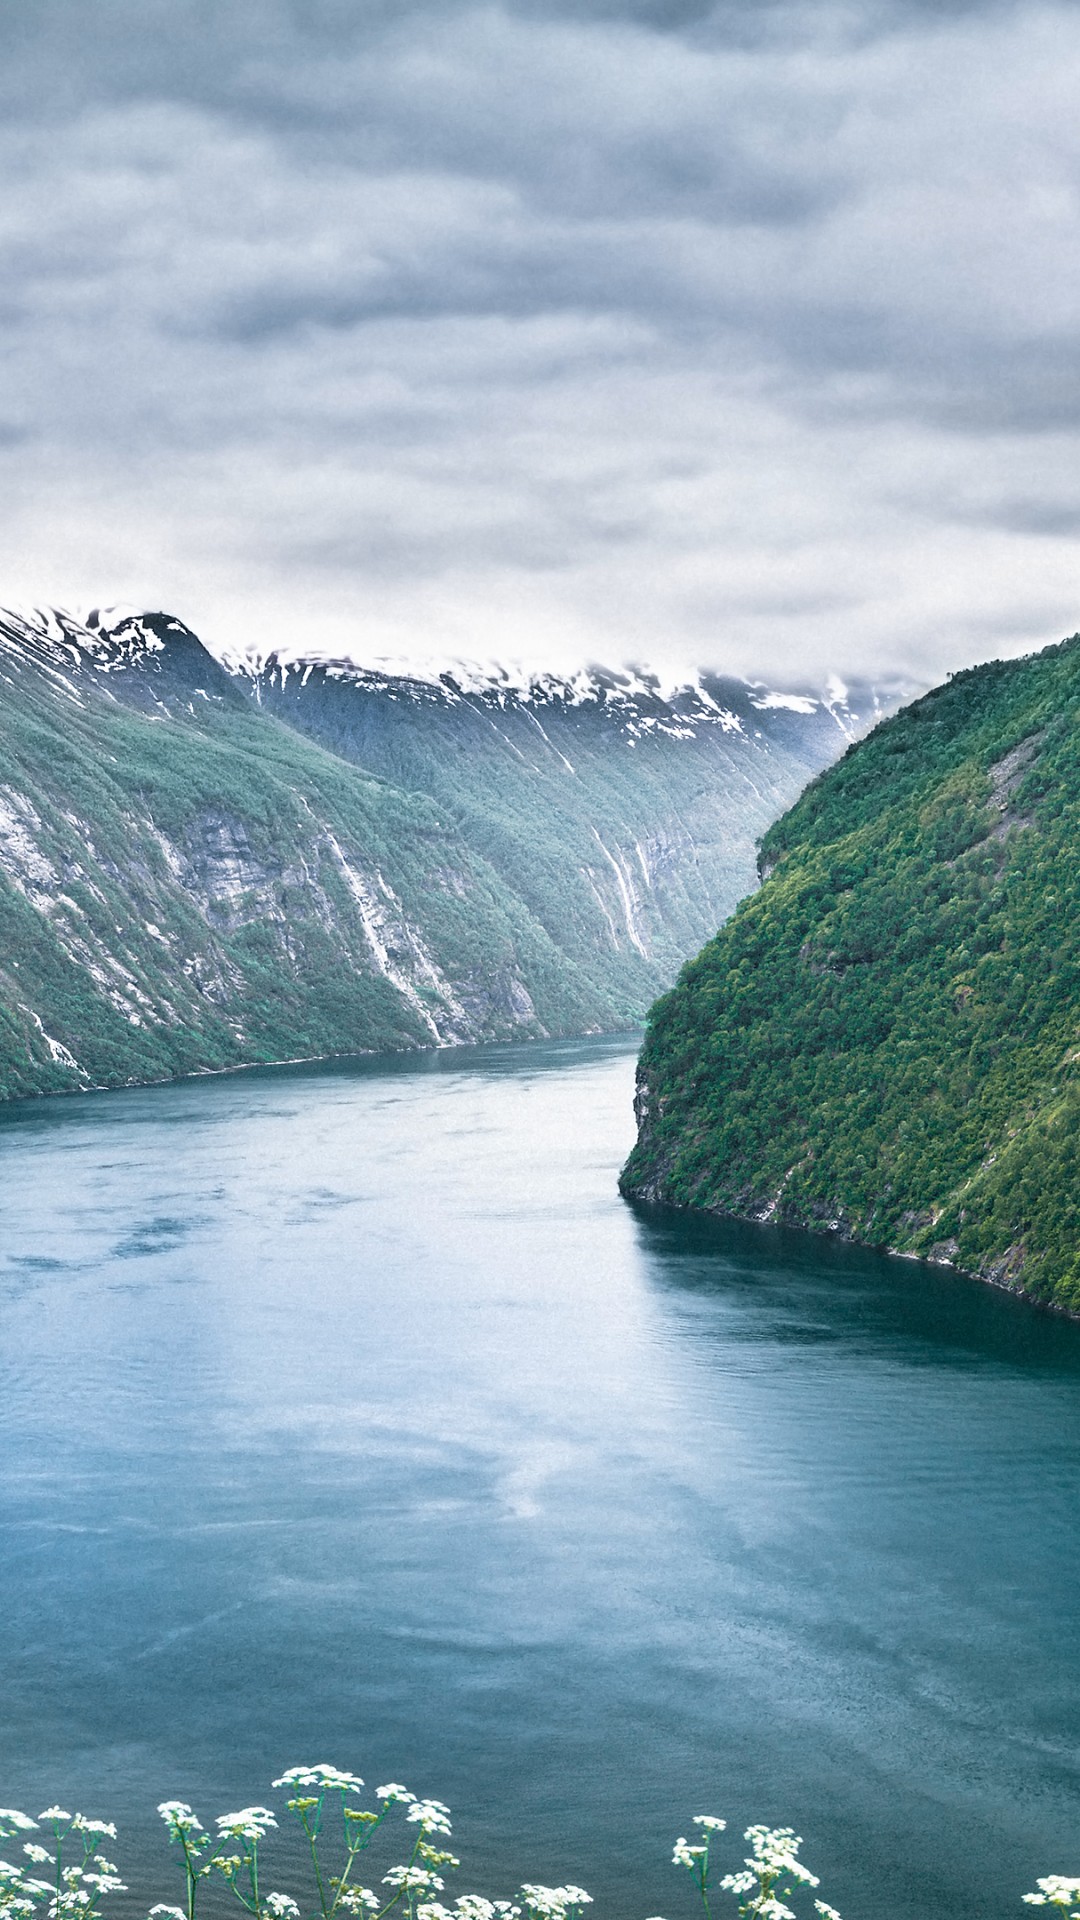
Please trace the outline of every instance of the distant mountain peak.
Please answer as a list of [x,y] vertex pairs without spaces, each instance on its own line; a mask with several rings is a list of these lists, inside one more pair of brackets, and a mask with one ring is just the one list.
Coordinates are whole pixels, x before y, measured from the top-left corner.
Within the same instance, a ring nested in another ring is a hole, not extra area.
[[328,682],[354,686],[360,693],[448,705],[471,702],[498,708],[601,710],[633,738],[654,730],[674,733],[706,727],[743,735],[756,730],[761,715],[828,716],[850,741],[897,704],[900,694],[890,687],[884,695],[866,684],[852,689],[833,672],[818,686],[781,688],[708,669],[664,669],[641,663],[612,667],[601,663],[550,669],[531,668],[516,662],[453,660],[360,660],[355,658],[287,656],[274,652],[228,660],[230,671],[249,678],[258,697],[259,687],[307,686],[314,676]]
[[168,612],[109,606],[0,611],[0,1094],[110,1084],[275,1058],[602,1030],[634,1022],[755,881],[754,841],[799,789],[879,714],[872,688],[781,687],[710,673],[596,665],[529,669],[505,663],[220,658]]
[[88,667],[106,673],[163,652],[171,633],[196,640],[190,629],[170,614],[127,608],[90,609],[81,614],[61,608],[0,608],[0,655],[16,662],[23,659],[39,668],[63,671]]
[[306,685],[312,677],[353,685],[362,693],[418,702],[481,703],[485,708],[601,711],[633,739],[657,730],[679,737],[706,728],[733,734],[753,734],[763,715],[827,716],[850,741],[916,690],[900,683],[881,690],[862,682],[852,689],[833,672],[822,683],[780,687],[711,669],[632,663],[614,667],[603,663],[541,667],[518,661],[416,656],[396,659],[248,652],[213,654],[185,623],[169,612],[122,605],[78,609],[35,607],[0,610],[0,659],[22,660],[60,676],[74,698],[78,690],[66,677],[85,668],[104,675],[126,667],[161,664],[173,638],[205,658],[208,671],[221,667],[236,682],[247,682],[258,699],[261,686]]

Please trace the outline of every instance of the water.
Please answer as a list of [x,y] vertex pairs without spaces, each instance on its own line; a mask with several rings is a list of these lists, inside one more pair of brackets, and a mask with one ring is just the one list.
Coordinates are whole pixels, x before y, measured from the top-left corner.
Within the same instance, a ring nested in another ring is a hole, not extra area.
[[53,1799],[122,1821],[121,1854],[140,1897],[175,1898],[153,1807],[165,1795],[191,1798],[205,1815],[265,1798],[271,1776],[298,1758],[328,1758],[450,1801],[467,1887],[508,1893],[520,1878],[580,1880],[610,1916],[690,1915],[689,1883],[668,1865],[671,1841],[699,1810],[794,1824],[844,1919],[1013,1914],[1038,1872],[1079,1871],[1076,1618],[1080,1579],[1080,1331],[966,1281],[795,1236],[636,1213],[615,1196],[615,1171],[630,1142],[631,1047],[589,1042],[269,1073],[14,1107],[0,1116],[0,1801],[34,1810]]

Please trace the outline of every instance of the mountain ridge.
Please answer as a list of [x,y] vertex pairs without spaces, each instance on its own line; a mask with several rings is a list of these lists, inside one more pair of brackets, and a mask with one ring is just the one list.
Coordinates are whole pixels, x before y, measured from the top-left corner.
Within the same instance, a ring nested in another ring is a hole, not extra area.
[[753,879],[753,840],[843,740],[836,717],[806,703],[759,710],[746,684],[721,682],[673,700],[624,672],[548,681],[531,702],[510,689],[505,674],[480,688],[396,679],[350,663],[271,663],[258,672],[216,659],[187,625],[166,612],[41,610],[0,614],[0,953],[0,1094],[107,1085],[260,1060],[628,1028]]
[[283,684],[293,675],[305,682],[315,670],[330,678],[380,691],[395,687],[418,699],[443,697],[452,701],[478,697],[503,705],[603,706],[613,713],[663,706],[700,724],[719,724],[725,731],[740,732],[745,724],[739,713],[716,698],[736,689],[757,712],[785,710],[808,715],[818,709],[832,714],[841,733],[853,739],[866,723],[848,704],[848,686],[831,674],[824,689],[774,689],[764,683],[701,669],[685,675],[665,675],[647,666],[611,667],[596,663],[565,671],[529,669],[493,662],[479,663],[456,659],[426,668],[403,664],[395,670],[348,657],[285,656],[273,651],[264,656],[248,655],[229,661],[229,670],[249,676],[256,685],[268,679]]
[[744,722],[737,713],[717,702],[715,689],[744,696],[755,711],[828,712],[849,740],[865,729],[868,714],[892,710],[913,687],[902,677],[892,676],[884,701],[877,690],[881,683],[859,682],[855,697],[864,711],[851,708],[849,686],[833,671],[819,684],[777,689],[766,682],[702,667],[664,670],[646,663],[615,666],[594,662],[563,668],[530,668],[517,661],[470,660],[462,656],[395,661],[311,652],[283,653],[280,649],[215,652],[172,613],[123,606],[77,610],[35,606],[23,609],[0,607],[0,647],[75,659],[79,654],[104,673],[131,662],[143,652],[162,653],[166,634],[187,636],[233,679],[247,679],[255,686],[266,678],[310,677],[313,671],[378,690],[396,688],[414,698],[482,696],[502,703],[605,705],[613,711],[644,702],[682,709],[690,717],[738,732]]

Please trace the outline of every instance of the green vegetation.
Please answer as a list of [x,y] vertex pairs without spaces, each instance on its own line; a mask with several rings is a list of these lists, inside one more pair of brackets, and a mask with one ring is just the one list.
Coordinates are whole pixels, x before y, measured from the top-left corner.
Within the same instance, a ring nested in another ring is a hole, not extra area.
[[756,838],[843,743],[836,722],[821,710],[810,716],[755,709],[744,686],[714,682],[716,702],[739,714],[739,728],[726,729],[709,710],[688,724],[684,713],[657,700],[624,710],[601,699],[525,701],[505,696],[402,686],[388,692],[377,680],[335,678],[318,666],[301,674],[268,671],[257,685],[262,708],[381,779],[433,800],[440,818],[523,903],[529,916],[548,933],[558,953],[641,1021],[651,1001],[753,883]]
[[[593,1898],[579,1886],[524,1883],[514,1901],[464,1893],[450,1907],[442,1901],[447,1876],[462,1865],[446,1844],[452,1832],[449,1809],[442,1801],[419,1798],[398,1782],[380,1786],[367,1806],[361,1777],[325,1763],[289,1768],[272,1786],[288,1793],[287,1807],[299,1832],[310,1890],[305,1906],[311,1920],[379,1920],[396,1911],[401,1920],[580,1920]],[[128,1890],[103,1848],[116,1839],[116,1825],[53,1806],[34,1819],[18,1810],[0,1808],[0,1840],[20,1842],[27,1865],[0,1861],[0,1920],[102,1920],[104,1900]],[[217,1817],[211,1834],[186,1802],[168,1800],[158,1806],[184,1877],[183,1904],[155,1904],[149,1920],[196,1920],[208,1894],[239,1905],[255,1920],[301,1920],[301,1905],[292,1894],[271,1889],[264,1845],[279,1825],[274,1809],[259,1805]],[[742,1920],[797,1920],[779,1897],[820,1884],[799,1857],[801,1841],[791,1830],[756,1825],[745,1831],[752,1850],[740,1869],[719,1879],[718,1888],[735,1897]],[[681,1837],[674,1843],[673,1864],[688,1870],[710,1920],[711,1848],[727,1822],[714,1816],[697,1816],[695,1844]],[[396,1865],[373,1867],[382,1842],[396,1830],[405,1857]],[[833,1908],[815,1899],[819,1920],[840,1920]],[[25,1839],[43,1828],[47,1839]]]
[[[255,1920],[332,1920],[380,1920],[394,1912],[403,1920],[581,1920],[593,1897],[580,1886],[524,1883],[513,1900],[466,1893],[445,1904],[446,1878],[463,1864],[446,1844],[452,1833],[449,1808],[441,1801],[419,1798],[398,1782],[380,1786],[367,1806],[361,1777],[324,1762],[288,1769],[272,1786],[286,1791],[310,1886],[303,1905],[291,1894],[271,1888],[265,1845],[280,1824],[274,1810],[258,1804],[216,1818],[212,1834],[185,1801],[168,1800],[158,1807],[183,1875],[183,1904],[154,1904],[148,1920],[194,1920],[216,1894],[216,1908],[239,1906]],[[24,1861],[0,1861],[0,1920],[102,1920],[108,1897],[129,1891],[104,1849],[118,1837],[115,1824],[51,1806],[34,1819],[17,1809],[0,1808],[0,1842],[14,1842]],[[751,1848],[739,1866],[714,1879],[713,1849],[728,1823],[718,1816],[696,1815],[694,1842],[677,1838],[671,1864],[688,1872],[707,1919],[712,1920],[712,1902],[721,1892],[735,1901],[740,1920],[798,1920],[788,1900],[807,1896],[820,1882],[800,1858],[802,1840],[792,1829],[753,1824],[742,1835]],[[1051,1905],[1071,1920],[1080,1920],[1080,1878],[1052,1874],[1038,1880],[1038,1891],[1022,1896],[1026,1905]],[[384,1871],[378,1848],[396,1830],[404,1858]],[[811,1905],[819,1920],[841,1920],[835,1908],[815,1896]],[[297,1873],[294,1847],[290,1877]]]
[[1080,636],[1024,660],[965,671],[885,723],[812,784],[761,843],[765,880],[652,1011],[641,1063],[638,1142],[622,1175],[623,1191],[643,1198],[850,1235],[864,1242],[942,1260],[1051,1304],[1080,1312]]

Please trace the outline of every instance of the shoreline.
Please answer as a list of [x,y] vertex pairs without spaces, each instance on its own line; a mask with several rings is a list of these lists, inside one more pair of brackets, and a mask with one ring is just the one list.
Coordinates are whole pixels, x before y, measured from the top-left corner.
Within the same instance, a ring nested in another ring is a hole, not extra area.
[[437,1042],[387,1049],[357,1047],[305,1055],[235,1062],[220,1066],[204,1066],[151,1078],[136,1078],[112,1083],[91,1081],[75,1086],[35,1089],[0,1095],[0,1114],[22,1102],[68,1098],[92,1094],[110,1094],[183,1084],[197,1079],[229,1076],[262,1070],[356,1060],[408,1060],[456,1052],[471,1052],[482,1048],[542,1045],[554,1042],[626,1037],[644,1033],[644,1022],[621,1027],[585,1029],[511,1039]]
[[1031,1308],[1080,1325],[1080,1312],[1052,1300],[1042,1299],[1021,1287],[1009,1284],[950,1259],[932,1256],[864,1240],[849,1231],[826,1225],[820,1226],[751,1214],[714,1206],[701,1207],[673,1201],[653,1190],[625,1187],[619,1179],[619,1194],[631,1205],[656,1209],[680,1216],[729,1222],[766,1231],[771,1230],[824,1240],[888,1259],[901,1259],[923,1267],[949,1270],[959,1278],[994,1290]]

